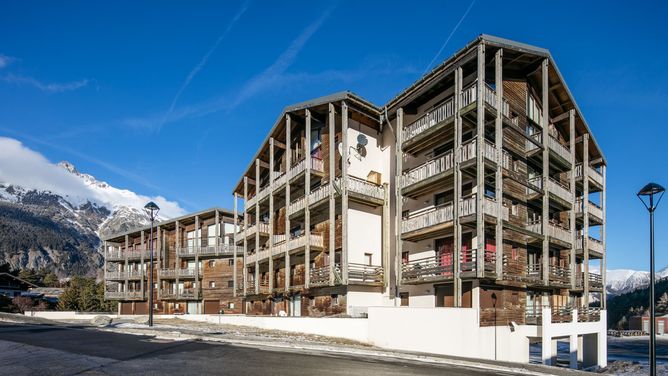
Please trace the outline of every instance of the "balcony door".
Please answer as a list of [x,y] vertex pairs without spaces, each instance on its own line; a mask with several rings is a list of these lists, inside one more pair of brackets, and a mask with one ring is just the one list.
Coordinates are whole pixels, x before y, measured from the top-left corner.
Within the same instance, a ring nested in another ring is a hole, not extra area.
[[453,271],[454,259],[454,241],[453,237],[444,238],[436,239],[435,244],[437,262],[439,266],[444,268],[442,275],[451,275]]

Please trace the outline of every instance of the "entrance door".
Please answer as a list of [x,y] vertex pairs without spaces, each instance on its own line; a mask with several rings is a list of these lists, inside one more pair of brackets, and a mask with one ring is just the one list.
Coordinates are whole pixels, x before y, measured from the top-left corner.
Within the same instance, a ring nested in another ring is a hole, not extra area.
[[454,307],[454,288],[453,284],[444,284],[442,285],[436,285],[435,288],[436,301],[435,304],[436,307]]
[[199,305],[197,301],[190,301],[188,302],[187,303],[187,313],[190,314],[198,314],[199,312],[198,307]]
[[435,244],[438,265],[441,271],[440,275],[452,277],[454,270],[454,245],[453,238],[448,238],[436,239]]
[[649,319],[647,320],[643,320],[643,332],[645,333],[649,333],[650,330],[649,325]]
[[292,298],[290,302],[291,306],[291,315],[294,316],[301,316],[301,295],[297,294],[292,297]]
[[665,321],[663,320],[661,320],[657,322],[657,326],[658,326],[657,332],[659,335],[663,335],[664,334],[665,326]]

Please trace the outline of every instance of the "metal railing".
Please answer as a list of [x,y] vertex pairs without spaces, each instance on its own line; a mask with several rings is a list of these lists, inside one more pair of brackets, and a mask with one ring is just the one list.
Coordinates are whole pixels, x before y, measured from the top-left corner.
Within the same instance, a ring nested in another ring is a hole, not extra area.
[[402,281],[405,282],[429,278],[436,278],[451,279],[454,275],[454,260],[451,258],[455,255],[451,255],[449,259],[445,256],[432,256],[408,261],[407,263],[402,264],[401,275]]

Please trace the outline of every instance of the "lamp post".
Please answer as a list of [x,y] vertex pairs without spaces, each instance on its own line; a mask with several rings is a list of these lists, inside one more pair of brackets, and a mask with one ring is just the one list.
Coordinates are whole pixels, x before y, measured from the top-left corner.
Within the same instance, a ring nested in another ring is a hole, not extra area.
[[150,265],[149,276],[149,326],[152,327],[153,325],[153,289],[154,291],[153,283],[153,232],[154,222],[160,209],[155,203],[151,201],[145,205],[144,209],[148,216],[151,222],[150,236],[149,245]]
[[[654,183],[648,183],[636,194],[649,212],[650,218],[650,300],[649,304],[650,312],[650,347],[649,351],[650,361],[650,376],[656,376],[656,357],[655,318],[655,276],[654,253],[654,212],[658,205],[665,191],[661,185]],[[655,203],[655,195],[659,195],[658,196]]]

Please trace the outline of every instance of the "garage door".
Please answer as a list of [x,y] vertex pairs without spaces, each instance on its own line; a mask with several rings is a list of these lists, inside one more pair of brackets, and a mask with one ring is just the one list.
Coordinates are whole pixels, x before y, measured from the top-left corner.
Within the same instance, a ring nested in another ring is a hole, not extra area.
[[135,314],[138,315],[144,315],[148,314],[148,303],[146,302],[139,302],[135,303]]
[[205,300],[204,303],[204,314],[218,314],[220,309],[220,305],[218,300]]
[[118,304],[122,305],[121,306],[121,314],[124,315],[133,315],[132,304],[131,302],[122,302]]

